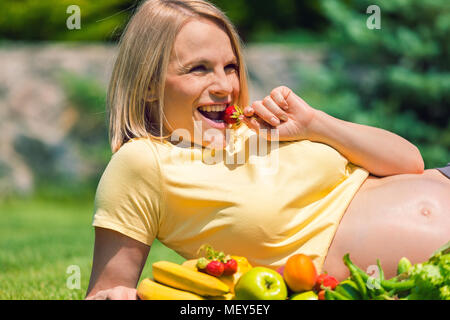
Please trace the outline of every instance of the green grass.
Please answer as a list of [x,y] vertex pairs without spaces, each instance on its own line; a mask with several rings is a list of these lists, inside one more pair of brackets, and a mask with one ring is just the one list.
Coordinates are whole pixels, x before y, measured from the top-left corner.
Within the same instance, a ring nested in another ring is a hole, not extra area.
[[[67,202],[38,200],[11,200],[0,203],[0,299],[30,299],[34,300],[49,299],[83,299],[87,289],[91,271],[94,240],[94,230],[91,225],[93,212],[93,202],[84,200]],[[151,276],[151,265],[154,261],[167,260],[180,263],[185,260],[182,257],[156,240],[152,246],[150,254],[140,279]],[[72,274],[67,272],[68,266],[77,265],[80,271],[80,289],[69,289],[66,283]]]

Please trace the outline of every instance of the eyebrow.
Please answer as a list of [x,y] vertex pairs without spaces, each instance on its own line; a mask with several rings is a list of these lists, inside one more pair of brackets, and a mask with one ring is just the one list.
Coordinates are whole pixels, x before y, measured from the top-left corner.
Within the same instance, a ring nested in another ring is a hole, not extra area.
[[[194,65],[207,64],[208,64],[211,62],[207,59],[203,58],[199,58],[188,62],[185,64],[184,65],[179,62],[179,70],[182,71],[189,71],[189,68]],[[238,61],[236,57],[234,57],[228,61],[227,64],[238,64]]]

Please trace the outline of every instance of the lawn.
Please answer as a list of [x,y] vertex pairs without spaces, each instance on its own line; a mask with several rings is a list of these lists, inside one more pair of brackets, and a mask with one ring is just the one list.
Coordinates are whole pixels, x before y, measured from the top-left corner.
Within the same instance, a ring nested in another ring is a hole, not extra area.
[[[94,239],[94,231],[91,225],[93,210],[93,201],[73,201],[69,202],[35,200],[11,200],[0,204],[0,299],[83,299],[87,289],[91,270]],[[159,242],[155,240],[141,278],[151,277],[151,265],[154,261],[163,260],[178,262],[185,261],[182,257]],[[71,288],[69,281],[78,268],[80,277],[80,288]]]

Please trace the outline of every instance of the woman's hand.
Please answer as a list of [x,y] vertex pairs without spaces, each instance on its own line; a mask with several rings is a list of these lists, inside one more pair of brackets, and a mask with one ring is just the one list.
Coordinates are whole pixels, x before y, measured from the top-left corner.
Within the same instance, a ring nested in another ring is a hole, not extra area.
[[[249,128],[254,130],[259,134],[264,134],[267,140],[271,140],[271,134],[270,129],[276,129],[278,132],[278,141],[304,140],[309,138],[311,134],[309,126],[315,115],[316,110],[311,107],[288,87],[282,86],[275,88],[264,100],[255,102],[250,106],[243,109],[244,115],[239,118],[246,123]],[[261,133],[261,129],[267,129],[265,133]]]
[[87,297],[86,300],[138,300],[137,291],[137,290],[133,288],[129,288],[122,286],[118,286],[113,288],[100,291],[99,291],[95,294]]

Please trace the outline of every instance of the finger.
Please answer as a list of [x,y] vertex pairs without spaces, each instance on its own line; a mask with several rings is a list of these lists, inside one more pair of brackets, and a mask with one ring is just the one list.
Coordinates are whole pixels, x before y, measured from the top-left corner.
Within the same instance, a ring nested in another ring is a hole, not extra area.
[[131,289],[128,291],[127,298],[129,300],[137,300],[139,299],[137,294],[137,290],[133,289]]
[[288,88],[287,88],[285,89],[284,90],[284,95],[283,95],[289,107],[289,108],[300,109],[306,110],[311,108],[305,101]]
[[256,111],[255,112],[260,118],[273,126],[276,126],[280,124],[280,120],[269,110],[264,106],[262,101],[257,101],[252,104],[252,108]]
[[280,90],[276,89],[271,92],[271,97],[275,103],[277,103],[283,110],[287,111],[289,108],[288,109],[288,104],[286,100]]
[[249,117],[244,116],[240,118],[249,128],[254,130],[257,131],[259,130],[259,123],[257,121],[255,116]]
[[293,112],[299,111],[299,112],[311,114],[311,110],[312,108],[301,98],[297,95],[289,88],[285,86],[282,86],[277,88],[272,91],[271,96],[278,96],[279,93],[283,97],[286,102],[289,109],[293,109]]
[[111,290],[110,289],[107,299],[110,300],[123,300],[127,297],[125,296],[126,292],[124,290],[119,287],[117,287]]
[[263,135],[266,140],[269,135],[269,140],[270,138],[270,134],[271,130],[274,130],[272,126],[268,125],[265,121],[256,116],[250,117],[252,118],[244,117],[242,119],[247,125],[250,129],[254,130],[258,135]]
[[252,107],[250,106],[247,107],[243,109],[245,110],[243,111],[245,116],[250,117],[254,114],[254,111]]
[[137,290],[122,286],[121,286],[117,288],[117,299],[122,300],[136,300]]
[[289,119],[288,116],[272,98],[271,96],[267,96],[263,101],[263,105],[267,108],[278,118],[283,121],[287,121]]
[[97,292],[95,295],[94,295],[86,299],[89,300],[106,300],[107,298],[107,291],[105,290]]
[[291,89],[285,86],[281,86],[272,90],[271,94],[275,95],[277,92],[280,93],[283,98],[287,103],[288,101],[288,99],[292,91]]

